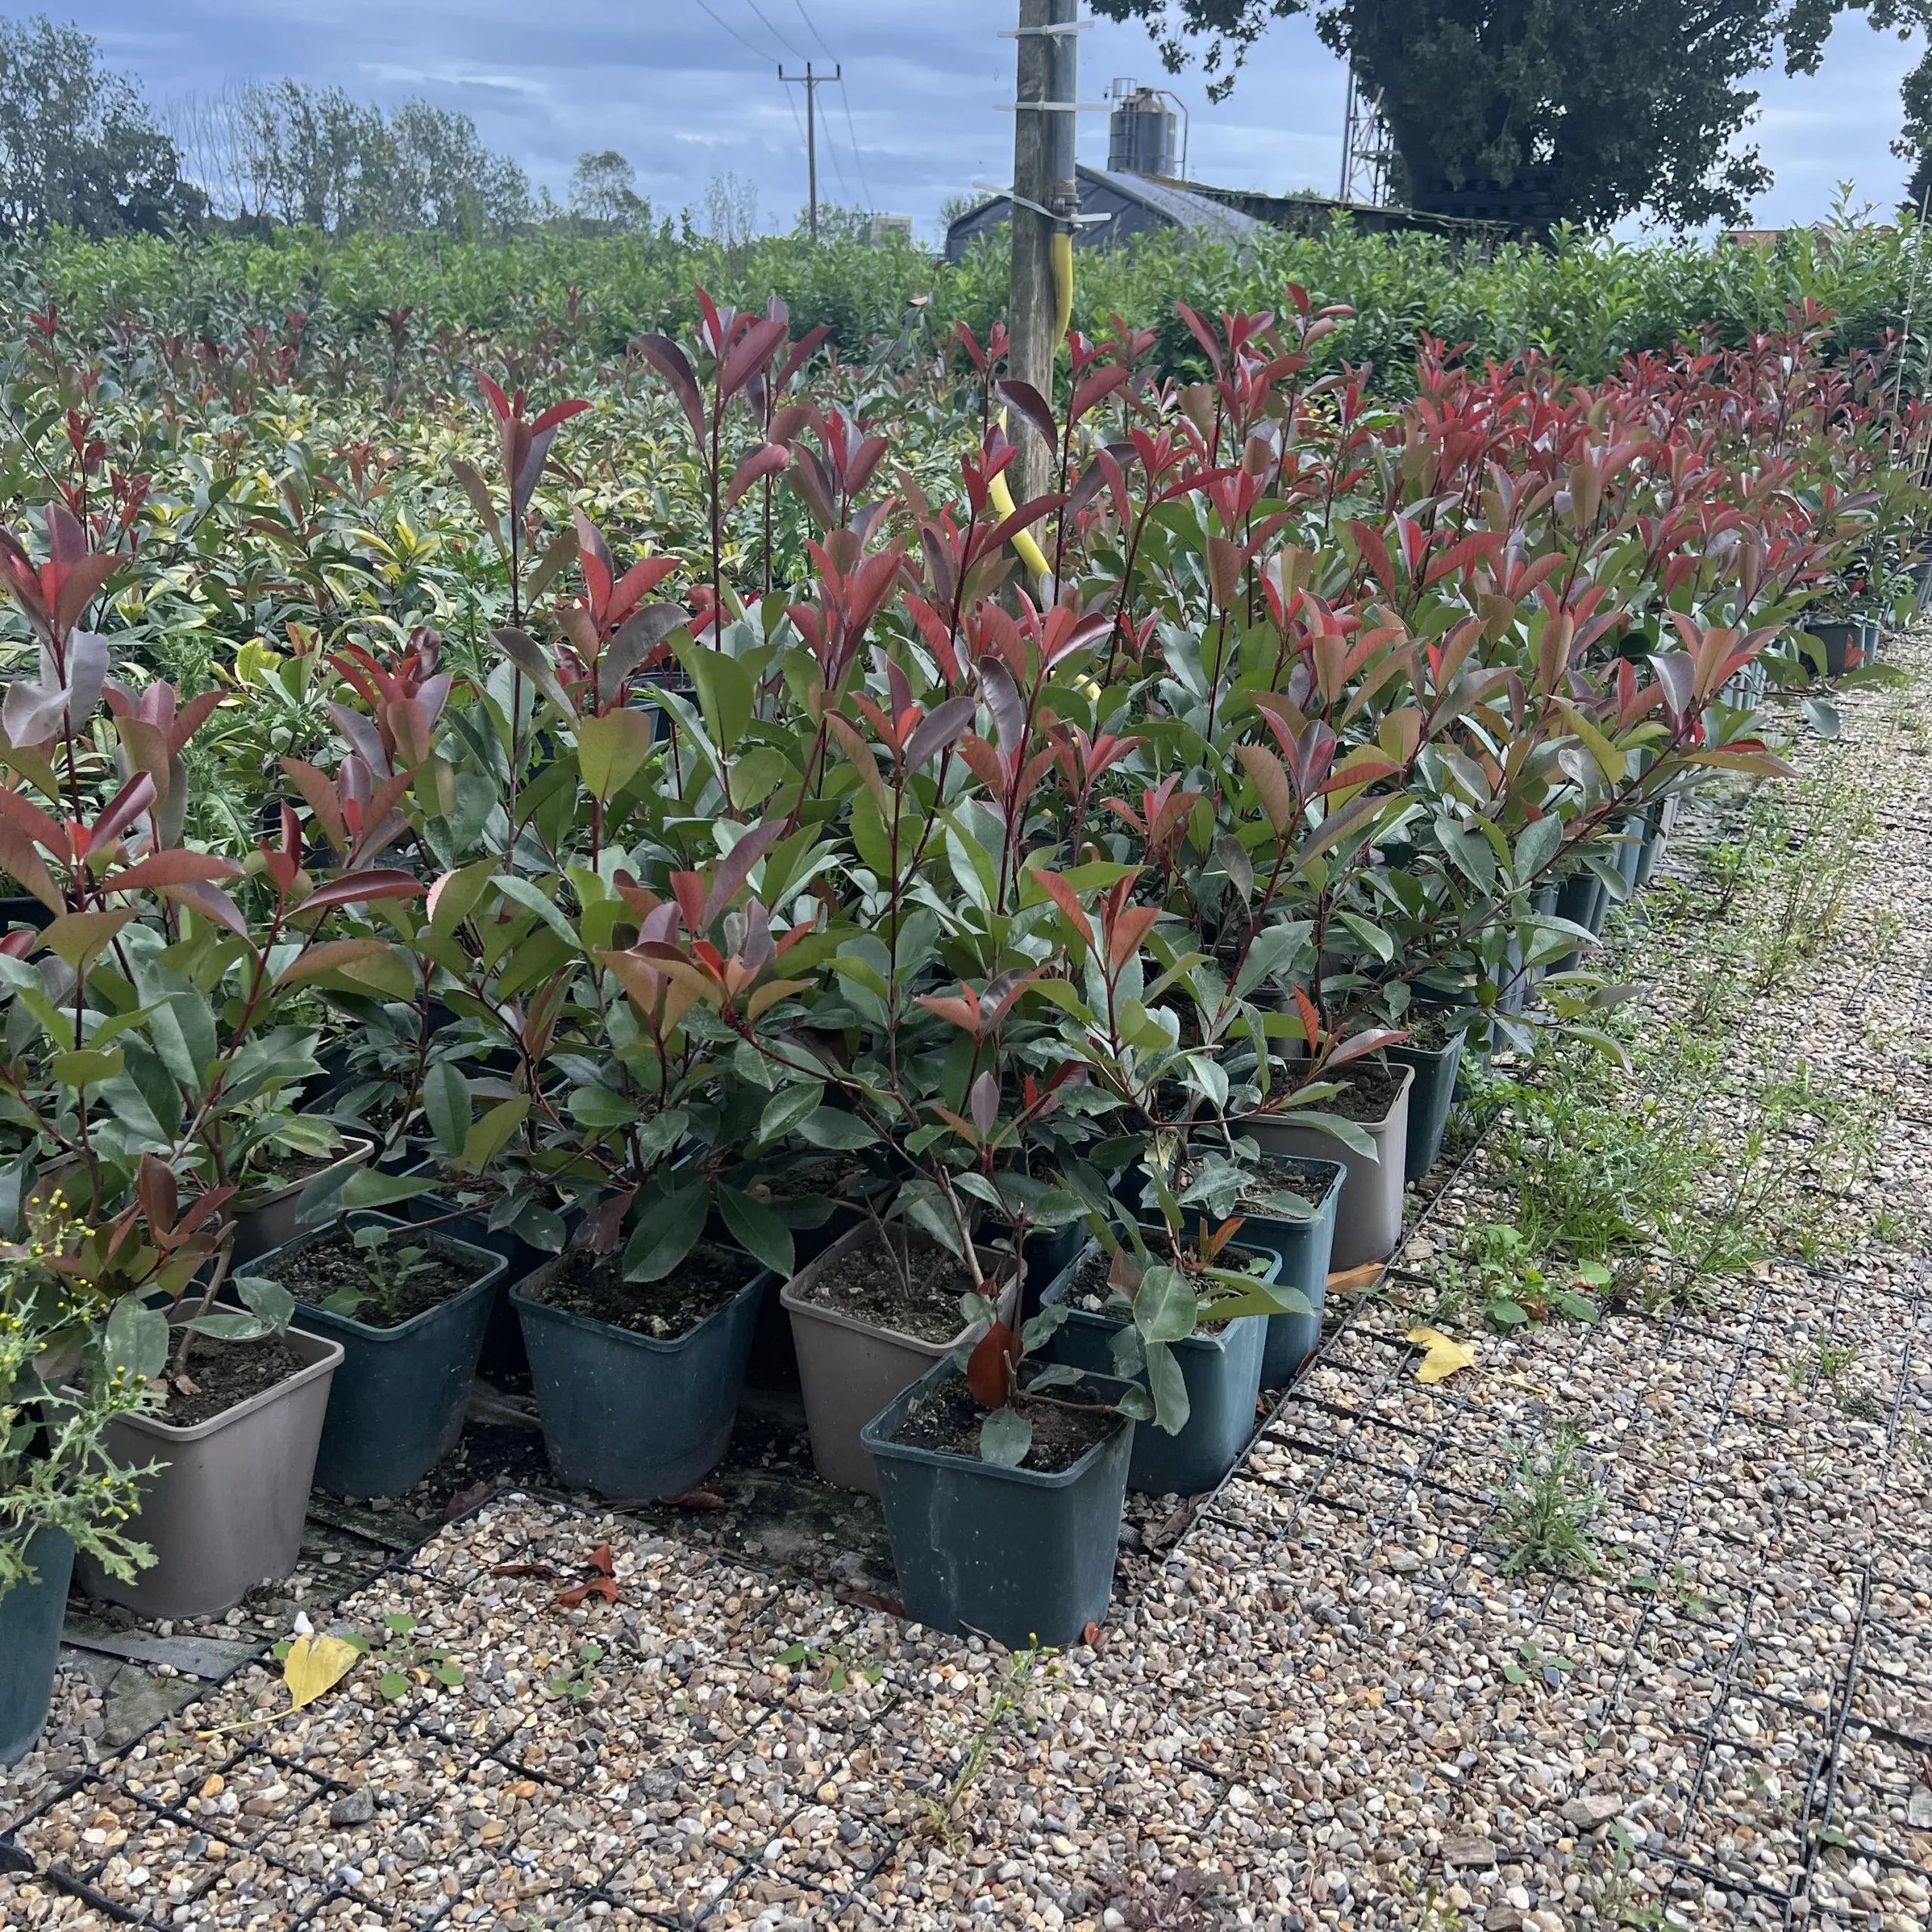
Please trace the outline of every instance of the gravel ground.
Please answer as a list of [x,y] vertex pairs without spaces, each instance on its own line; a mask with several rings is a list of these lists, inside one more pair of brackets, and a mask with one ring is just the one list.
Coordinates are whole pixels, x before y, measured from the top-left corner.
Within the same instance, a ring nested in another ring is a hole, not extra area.
[[[1429,1299],[1420,1279],[1459,1226],[1506,1208],[1479,1150],[1433,1201],[1385,1291],[1337,1312],[1324,1349],[1217,1496],[1137,1503],[1103,1642],[1033,1660],[909,1627],[859,1589],[839,1592],[627,1516],[540,1494],[501,1494],[416,1551],[349,1555],[331,1626],[387,1640],[391,1697],[373,1661],[293,1715],[272,1664],[248,1663],[118,1750],[98,1672],[65,1671],[46,1747],[0,1781],[0,1926],[378,1928],[417,1926],[1272,1928],[1820,1927],[1932,1931],[1932,1320],[1921,1254],[1932,1124],[1932,1042],[1923,995],[1932,967],[1932,763],[1911,691],[1847,697],[1844,744],[1804,755],[1877,804],[1840,920],[1743,1016],[1742,1038],[1763,1069],[1809,1062],[1881,1110],[1871,1169],[1818,1203],[1829,1238],[1709,1287],[1694,1311],[1483,1335],[1476,1369],[1427,1388],[1404,1335]],[[1512,1574],[1510,1515],[1519,1449],[1574,1426],[1602,1557],[1584,1574]],[[1701,964],[1637,915],[1625,965],[1666,1014],[1698,997]],[[258,1643],[296,1596],[196,1635]],[[606,1544],[615,1595],[557,1607]],[[1731,925],[1748,935],[1774,918],[1764,884],[1741,896]],[[1683,827],[1672,869],[1694,880],[1709,821]]]

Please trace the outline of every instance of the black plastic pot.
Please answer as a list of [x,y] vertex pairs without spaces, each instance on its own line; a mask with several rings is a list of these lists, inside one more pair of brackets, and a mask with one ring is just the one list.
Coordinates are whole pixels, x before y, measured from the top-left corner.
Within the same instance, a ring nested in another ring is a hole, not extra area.
[[[471,1284],[454,1296],[395,1327],[383,1327],[298,1301],[294,1325],[340,1343],[344,1356],[333,1378],[314,1477],[316,1486],[333,1494],[355,1497],[397,1496],[436,1466],[457,1445],[485,1331],[506,1267],[503,1258],[439,1229],[423,1232],[422,1243],[476,1275]],[[325,1229],[288,1244],[257,1264],[272,1278],[279,1260],[329,1235]],[[349,1226],[381,1223],[401,1230],[409,1224],[392,1216],[365,1213],[349,1217]]]
[[746,1284],[731,1301],[675,1340],[662,1341],[546,1304],[532,1297],[563,1260],[557,1257],[509,1297],[522,1325],[549,1463],[564,1484],[615,1497],[663,1497],[684,1494],[717,1466],[730,1441],[760,1303],[771,1277],[746,1256]]
[[[943,1358],[863,1426],[860,1439],[874,1459],[905,1612],[913,1620],[946,1632],[982,1632],[1013,1649],[1078,1643],[1086,1624],[1105,1620],[1109,1599],[1131,1447],[1143,1432],[1126,1417],[1067,1470],[1052,1474],[1001,1467],[978,1459],[895,1441],[894,1433],[921,1393],[959,1375],[949,1358]],[[1095,1377],[1099,1392],[1118,1392],[1117,1380]]]
[[1460,1029],[1441,1047],[1429,1048],[1404,1042],[1386,1050],[1389,1060],[1414,1069],[1404,1164],[1405,1180],[1414,1182],[1426,1176],[1439,1157],[1466,1044],[1466,1033]]
[[[1221,1481],[1254,1433],[1269,1318],[1257,1315],[1239,1318],[1212,1334],[1198,1334],[1170,1345],[1183,1376],[1189,1398],[1189,1419],[1172,1435],[1152,1423],[1134,1431],[1127,1486],[1140,1493],[1192,1496],[1211,1490]],[[1047,1360],[1065,1363],[1091,1374],[1109,1376],[1116,1374],[1111,1343],[1124,1322],[1114,1316],[1075,1308],[1043,1352]],[[1072,1287],[1071,1269],[1045,1293],[1048,1302],[1064,1298]],[[1260,1280],[1271,1283],[1278,1277],[1281,1257],[1257,1246],[1272,1265]]]
[[1850,666],[1851,651],[1855,648],[1863,653],[1866,648],[1865,624],[1861,619],[1843,620],[1819,620],[1806,623],[1802,628],[1823,648],[1826,675],[1834,678],[1844,675]]
[[[1580,869],[1564,878],[1558,888],[1554,910],[1556,916],[1586,928],[1594,936],[1600,937],[1609,907],[1608,889],[1596,875],[1586,869]],[[1575,971],[1582,959],[1581,947],[1563,955],[1551,964],[1547,971],[1556,974]]]
[[29,1751],[42,1733],[48,1713],[73,1561],[73,1545],[64,1532],[43,1527],[29,1540],[23,1554],[38,1578],[34,1583],[17,1583],[0,1598],[0,1766],[12,1764]]
[[1275,1283],[1299,1290],[1309,1303],[1309,1311],[1285,1312],[1267,1316],[1261,1378],[1263,1388],[1286,1387],[1319,1342],[1338,1207],[1348,1173],[1340,1161],[1293,1157],[1265,1158],[1267,1173],[1310,1201],[1316,1211],[1306,1219],[1291,1219],[1241,1209],[1240,1241],[1244,1247],[1272,1252],[1280,1258]]

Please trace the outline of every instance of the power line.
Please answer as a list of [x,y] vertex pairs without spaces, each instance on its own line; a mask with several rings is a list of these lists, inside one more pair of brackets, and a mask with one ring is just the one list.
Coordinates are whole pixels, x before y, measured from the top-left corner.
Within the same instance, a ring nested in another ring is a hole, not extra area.
[[[873,205],[860,148],[847,88],[842,79],[842,68],[838,80],[842,110],[848,125],[848,137],[864,202],[869,210]],[[828,57],[834,57],[832,49],[814,21],[802,0],[794,0],[794,5],[807,30]],[[828,149],[832,154],[835,171],[838,171],[835,149]],[[844,185],[842,171],[839,172],[842,191]]]
[[801,0],[793,0],[802,21],[818,44],[820,49],[829,57],[835,58],[832,50],[807,12]]
[[697,4],[714,22],[761,61],[769,60],[769,52],[755,45],[715,11],[708,0],[697,0]]
[[843,112],[848,124],[848,134],[865,202],[869,209],[874,206],[864,169],[848,96],[841,75],[838,82]]
[[798,59],[806,58],[804,52],[777,29],[758,4],[758,0],[746,0],[746,3],[758,20],[786,51]]

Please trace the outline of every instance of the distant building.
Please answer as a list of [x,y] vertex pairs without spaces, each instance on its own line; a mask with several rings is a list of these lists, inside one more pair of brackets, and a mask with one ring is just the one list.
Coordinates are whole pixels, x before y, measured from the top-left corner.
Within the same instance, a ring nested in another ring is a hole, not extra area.
[[910,246],[913,239],[913,223],[911,216],[874,214],[868,216],[863,235],[867,245],[879,246],[897,243]]
[[[1343,215],[1366,230],[1419,229],[1484,243],[1498,232],[1487,222],[1380,206],[1359,205],[1312,194],[1279,195],[1216,187],[1175,177],[1175,116],[1159,92],[1124,82],[1112,90],[1117,103],[1109,117],[1109,165],[1105,170],[1076,164],[1081,224],[1075,233],[1077,247],[1115,248],[1135,235],[1171,229],[1208,241],[1238,245],[1260,238],[1272,230],[1318,235]],[[945,253],[949,263],[959,263],[974,241],[1009,222],[1011,202],[1004,195],[992,196],[957,217],[948,227]]]

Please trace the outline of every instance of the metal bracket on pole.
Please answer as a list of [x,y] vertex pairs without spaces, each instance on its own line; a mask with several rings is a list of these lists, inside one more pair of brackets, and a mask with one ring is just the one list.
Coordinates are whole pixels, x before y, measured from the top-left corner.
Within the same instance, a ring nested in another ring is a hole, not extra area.
[[998,111],[1037,111],[1056,113],[1076,113],[1081,112],[1106,112],[1112,111],[1109,103],[1104,102],[1083,103],[1054,100],[1028,100],[998,103]]
[[1017,40],[1029,38],[1052,38],[1074,34],[1087,30],[1097,23],[1090,20],[998,30],[998,37]]
[[1061,214],[1025,196],[1015,194],[1010,186],[977,180],[971,184],[975,190],[993,196],[1005,198],[1011,203],[1051,221],[1074,227],[1105,225],[1115,219],[1113,215],[1101,214]]

